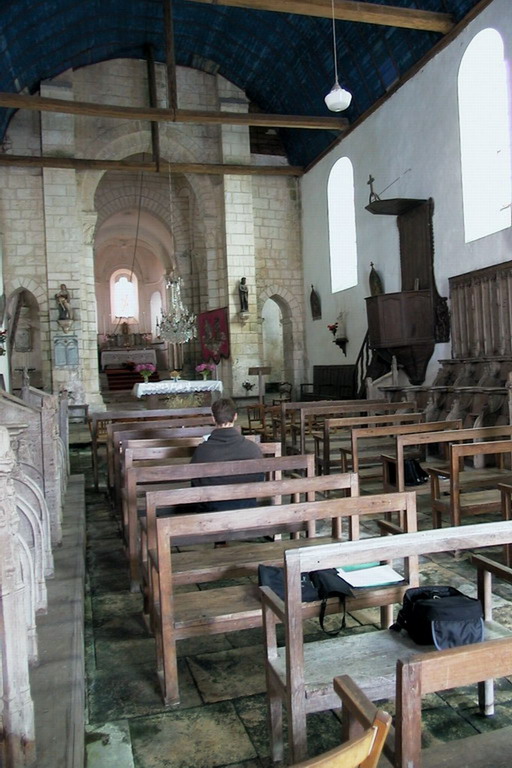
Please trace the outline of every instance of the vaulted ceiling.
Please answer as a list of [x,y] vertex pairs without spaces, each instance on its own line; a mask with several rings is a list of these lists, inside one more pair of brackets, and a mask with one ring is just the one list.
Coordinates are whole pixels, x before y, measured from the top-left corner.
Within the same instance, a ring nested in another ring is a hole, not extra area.
[[[243,90],[256,109],[265,114],[332,117],[322,100],[334,82],[332,39],[331,0],[223,0],[172,0],[173,56],[176,64],[222,75]],[[148,44],[152,45],[156,61],[169,62],[169,26],[165,21],[165,6],[171,6],[171,0],[3,0],[0,4],[0,93],[37,93],[41,82],[66,70],[117,58],[145,58]],[[351,125],[400,82],[433,48],[491,0],[373,0],[369,2],[334,0],[340,83],[354,94],[350,108],[343,115]],[[279,129],[290,163],[303,166],[311,162],[340,135],[339,131],[284,128]],[[0,135],[4,135],[13,109],[0,108]]]

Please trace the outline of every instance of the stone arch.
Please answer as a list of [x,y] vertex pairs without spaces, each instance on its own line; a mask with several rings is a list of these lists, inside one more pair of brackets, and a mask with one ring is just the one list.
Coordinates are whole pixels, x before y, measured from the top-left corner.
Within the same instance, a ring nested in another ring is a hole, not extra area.
[[35,577],[31,553],[27,543],[18,531],[16,535],[17,548],[19,557],[17,564],[18,578],[19,582],[22,586],[21,594],[27,639],[27,651],[29,663],[36,663],[38,658],[36,618],[35,583]]
[[51,544],[51,539],[50,516],[44,495],[41,489],[33,479],[21,472],[16,472],[14,479],[15,486],[17,494],[23,497],[26,502],[35,513],[40,522],[41,539],[41,549],[43,560],[43,569],[45,577],[53,575],[53,556]]
[[43,534],[41,522],[34,507],[20,494],[19,485],[14,477],[16,492],[16,504],[19,514],[19,527],[18,534],[25,543],[30,554],[31,569],[33,576],[33,591],[32,600],[35,612],[45,610],[47,606],[47,595],[44,571]]
[[284,366],[284,372],[285,380],[296,386],[304,377],[304,365],[302,353],[303,347],[303,325],[301,308],[298,299],[285,287],[277,285],[267,285],[259,292],[257,304],[258,317],[261,317],[263,306],[268,299],[272,299],[280,308],[282,318],[283,334]]
[[48,310],[48,297],[43,287],[31,278],[15,278],[6,284],[7,305],[7,326],[10,339],[14,339],[9,351],[10,380],[14,389],[22,388],[22,376],[20,370],[25,367],[32,369],[31,378],[31,383],[38,387],[42,386],[43,354],[41,339],[42,309],[42,303]]

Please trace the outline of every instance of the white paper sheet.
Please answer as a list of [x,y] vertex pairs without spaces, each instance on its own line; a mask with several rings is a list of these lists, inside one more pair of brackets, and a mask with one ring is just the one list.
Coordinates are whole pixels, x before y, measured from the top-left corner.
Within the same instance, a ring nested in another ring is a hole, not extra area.
[[397,583],[403,581],[404,577],[390,566],[386,565],[346,571],[341,568],[336,569],[338,573],[351,587],[370,587]]

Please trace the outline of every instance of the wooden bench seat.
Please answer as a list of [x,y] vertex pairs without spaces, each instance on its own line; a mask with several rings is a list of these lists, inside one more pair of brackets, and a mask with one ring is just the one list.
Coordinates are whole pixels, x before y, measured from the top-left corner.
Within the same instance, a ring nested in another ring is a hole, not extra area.
[[[231,587],[218,586],[203,592],[203,601],[197,597],[198,615],[193,619],[191,606],[186,604],[189,593],[181,596],[174,589],[181,583],[199,583],[208,576],[208,566],[212,567],[210,578],[219,576],[220,562],[225,561],[223,576],[237,568],[239,575],[254,576],[259,563],[280,564],[283,550],[288,551],[287,542],[254,542],[255,535],[301,524],[305,530],[321,520],[331,520],[336,531],[342,518],[349,519],[351,535],[358,536],[358,522],[361,515],[380,514],[393,509],[407,509],[407,520],[415,529],[416,521],[414,494],[387,495],[368,499],[347,497],[269,506],[223,512],[205,513],[156,518],[157,544],[156,561],[151,557],[153,591],[158,597],[154,606],[154,621],[157,651],[157,665],[166,703],[176,703],[179,697],[176,661],[176,641],[194,635],[211,634],[261,626],[261,611],[254,613],[246,598],[252,594],[251,583],[237,592]],[[189,553],[176,552],[175,547],[200,533],[207,541],[213,538],[240,537],[251,540],[232,548],[239,556],[238,566],[214,550],[211,563],[204,557],[202,562],[195,561],[196,572]],[[326,478],[311,478],[316,482],[339,483],[339,489],[357,487],[356,475],[339,475]],[[351,607],[382,606],[382,597],[377,598],[370,589],[365,596],[351,601]],[[318,617],[319,603],[309,603],[301,607],[301,617]],[[395,602],[403,592],[403,585],[386,591],[389,602]],[[149,493],[147,497],[148,510],[155,507],[158,494]],[[339,611],[338,600],[331,600],[328,611]],[[390,618],[387,608],[382,608],[384,622]],[[205,597],[208,603],[208,614],[203,616]],[[303,480],[287,481],[298,486]],[[234,601],[237,595],[243,600],[237,605]],[[187,574],[185,564],[191,565]],[[308,540],[308,546],[316,547]],[[218,494],[220,487],[213,494]]]
[[[283,758],[282,704],[287,706],[289,738],[292,760],[297,761],[305,757],[307,750],[306,718],[308,714],[338,706],[331,679],[333,668],[341,674],[350,674],[368,697],[377,700],[394,696],[395,662],[400,658],[429,650],[429,646],[411,648],[409,640],[398,633],[377,631],[353,637],[347,635],[334,640],[318,641],[304,644],[301,614],[300,574],[312,570],[379,561],[391,561],[448,551],[503,545],[512,541],[512,521],[495,522],[402,534],[286,551],[284,556],[286,600],[281,600],[267,587],[261,587],[265,630],[267,692],[271,726],[272,757],[277,761]],[[477,579],[479,597],[483,605],[487,638],[510,636],[511,632],[493,622],[490,589],[490,575],[479,571]],[[492,681],[481,685],[480,700],[486,714],[493,712]],[[285,626],[285,647],[277,646],[276,625],[280,620]]]

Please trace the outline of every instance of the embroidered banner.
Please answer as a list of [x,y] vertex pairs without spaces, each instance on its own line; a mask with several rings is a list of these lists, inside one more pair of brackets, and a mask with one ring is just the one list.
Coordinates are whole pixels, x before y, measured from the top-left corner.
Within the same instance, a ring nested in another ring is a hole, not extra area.
[[221,357],[226,358],[230,357],[230,348],[228,318],[227,308],[221,308],[198,314],[198,329],[203,361],[207,362],[212,359],[217,364]]

